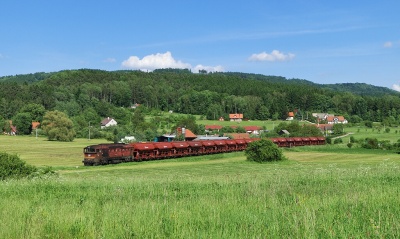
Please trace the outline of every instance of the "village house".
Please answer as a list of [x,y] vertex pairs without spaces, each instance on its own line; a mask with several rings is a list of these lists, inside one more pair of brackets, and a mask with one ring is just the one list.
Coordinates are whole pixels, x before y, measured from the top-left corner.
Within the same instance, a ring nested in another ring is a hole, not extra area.
[[230,121],[236,121],[241,122],[243,119],[243,114],[229,114]]
[[40,122],[32,122],[32,130],[35,130],[39,128],[40,124]]
[[287,116],[286,120],[289,121],[293,120],[295,115],[294,116],[294,112],[288,112],[288,118]]
[[326,135],[333,133],[333,124],[317,124],[316,127],[320,129],[323,134]]
[[346,124],[349,122],[342,116],[328,116],[326,119],[327,123],[330,124],[338,124],[338,123],[342,124]]
[[117,124],[117,122],[112,118],[108,117],[104,119],[101,122],[101,128],[104,129],[104,128],[112,126],[116,126]]
[[258,126],[244,126],[244,130],[245,129],[247,133],[251,134],[258,135],[261,133],[262,128]]
[[205,131],[208,133],[215,131],[218,132],[224,127],[220,125],[206,125],[205,127]]
[[15,127],[12,123],[12,120],[9,120],[10,131],[8,132],[4,132],[4,134],[9,135],[15,135],[17,134],[17,130],[16,125]]

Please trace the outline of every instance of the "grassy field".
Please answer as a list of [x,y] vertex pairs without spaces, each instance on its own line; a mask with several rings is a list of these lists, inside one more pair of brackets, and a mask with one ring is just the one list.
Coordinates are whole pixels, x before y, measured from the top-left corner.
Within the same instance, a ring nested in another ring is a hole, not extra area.
[[[50,142],[44,138],[0,136],[0,150],[18,154],[24,161],[37,166],[52,166],[59,175],[42,178],[0,182],[0,238],[398,238],[400,234],[400,156],[391,151],[374,151],[357,148],[348,149],[345,144],[284,149],[284,154],[289,160],[284,162],[259,164],[246,161],[243,152],[168,160],[93,167],[82,167],[82,147],[106,141],[98,140],[76,139],[73,143]],[[395,133],[382,133],[381,136],[397,138]]]

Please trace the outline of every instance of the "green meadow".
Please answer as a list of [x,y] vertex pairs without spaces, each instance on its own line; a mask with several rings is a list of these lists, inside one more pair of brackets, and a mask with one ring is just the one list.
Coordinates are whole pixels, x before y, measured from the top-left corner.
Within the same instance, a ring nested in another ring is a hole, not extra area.
[[[90,144],[104,143],[104,140],[77,139],[69,143],[48,141],[44,137],[0,136],[0,151],[17,154],[27,163],[40,167],[51,166],[56,174],[29,179],[0,181],[0,238],[400,238],[400,156],[396,152],[364,149],[358,147],[348,148],[346,144],[302,147],[282,149],[288,161],[259,164],[246,161],[244,152],[157,161],[152,161],[92,167],[84,167],[82,163],[82,148]],[[355,139],[377,133],[379,139],[397,140],[398,136],[393,129],[388,133],[352,129]]]

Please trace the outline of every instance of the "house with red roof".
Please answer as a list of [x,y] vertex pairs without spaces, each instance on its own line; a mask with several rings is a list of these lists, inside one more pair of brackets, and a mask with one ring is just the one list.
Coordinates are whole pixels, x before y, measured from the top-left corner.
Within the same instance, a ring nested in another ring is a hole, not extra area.
[[243,120],[243,114],[229,114],[230,121],[239,121],[239,122]]
[[185,141],[191,141],[197,138],[197,134],[196,136],[191,130],[184,128],[179,127],[177,130],[177,135],[185,134],[184,135]]
[[316,124],[315,126],[321,130],[324,134],[333,133],[333,124]]
[[342,124],[346,124],[349,122],[343,117],[345,116],[328,116],[326,119],[327,123],[330,124],[338,124],[338,123]]
[[257,126],[244,126],[244,130],[245,129],[247,133],[251,134],[255,134],[257,135],[261,133],[259,132],[263,129],[261,127]]
[[288,121],[293,120],[295,115],[294,116],[294,112],[288,112],[288,117],[285,119]]
[[6,132],[2,132],[7,135],[15,135],[17,134],[17,130],[16,125],[15,127],[12,123],[12,120],[7,121],[9,122],[9,125],[10,127],[8,132],[4,131]]
[[32,122],[32,130],[38,129],[40,125],[40,122]]
[[209,132],[211,131],[215,131],[219,132],[219,130],[223,128],[221,125],[206,125],[205,128],[205,130]]

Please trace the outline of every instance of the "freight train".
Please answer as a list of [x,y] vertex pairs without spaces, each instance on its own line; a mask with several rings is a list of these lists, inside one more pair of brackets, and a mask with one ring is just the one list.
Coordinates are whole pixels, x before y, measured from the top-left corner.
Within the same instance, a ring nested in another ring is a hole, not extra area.
[[[122,143],[106,144],[91,145],[84,148],[84,160],[82,161],[85,166],[93,166],[138,161],[163,159],[211,154],[232,152],[245,150],[248,144],[260,138],[252,138],[250,139],[235,139],[213,140],[187,141],[157,142],[132,143],[126,144]],[[269,139],[279,147],[288,147],[314,145],[325,145],[325,137],[282,137],[280,138],[271,138]]]

